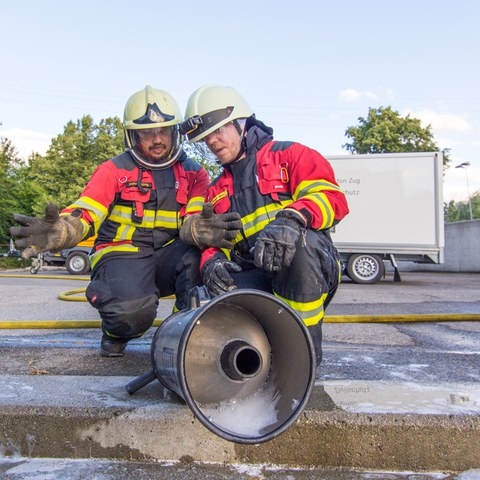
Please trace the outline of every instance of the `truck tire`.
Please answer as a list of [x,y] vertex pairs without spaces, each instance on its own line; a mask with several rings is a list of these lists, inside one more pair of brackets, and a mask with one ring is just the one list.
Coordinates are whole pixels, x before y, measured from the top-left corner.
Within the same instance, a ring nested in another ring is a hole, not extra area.
[[78,251],[74,251],[69,254],[66,260],[65,265],[68,272],[73,275],[81,275],[87,273],[90,269],[90,265],[89,261],[88,256],[85,252]]
[[379,256],[372,254],[356,254],[349,257],[346,270],[348,277],[354,282],[360,284],[370,284],[378,282],[384,275],[385,271],[385,267],[383,261]]

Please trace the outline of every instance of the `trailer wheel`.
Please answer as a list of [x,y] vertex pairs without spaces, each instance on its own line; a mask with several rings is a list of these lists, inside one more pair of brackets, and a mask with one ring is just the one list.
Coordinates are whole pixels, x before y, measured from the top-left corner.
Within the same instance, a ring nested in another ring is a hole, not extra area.
[[90,269],[90,265],[88,257],[86,253],[79,251],[75,252],[71,252],[67,257],[65,265],[68,272],[73,275],[81,275],[87,273]]
[[372,254],[357,254],[349,257],[347,264],[347,274],[352,281],[359,284],[370,284],[378,282],[384,275],[385,271],[385,267],[383,261],[379,256]]

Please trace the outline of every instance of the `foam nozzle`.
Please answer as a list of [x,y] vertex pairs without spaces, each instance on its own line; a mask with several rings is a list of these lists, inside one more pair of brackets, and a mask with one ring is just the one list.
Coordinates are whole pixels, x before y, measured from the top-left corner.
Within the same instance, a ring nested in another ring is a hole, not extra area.
[[148,372],[127,385],[127,392],[133,393],[147,384],[156,376],[162,385],[184,399],[198,420],[211,431],[225,440],[245,444],[256,444],[270,440],[286,430],[300,415],[308,401],[315,381],[315,359],[313,343],[302,319],[291,307],[273,295],[262,291],[247,289],[236,289],[204,302],[204,295],[196,295],[190,309],[175,312],[159,326],[153,338],[151,351],[152,371]]

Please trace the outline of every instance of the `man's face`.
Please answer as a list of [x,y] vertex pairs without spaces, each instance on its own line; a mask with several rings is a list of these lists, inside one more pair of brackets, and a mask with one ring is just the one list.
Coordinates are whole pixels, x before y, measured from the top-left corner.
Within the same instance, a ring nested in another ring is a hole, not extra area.
[[232,122],[230,122],[217,129],[208,135],[203,139],[210,150],[220,161],[223,166],[233,162],[239,153],[241,148],[241,137]]
[[140,152],[143,157],[155,162],[159,162],[168,156],[172,148],[172,127],[160,127],[156,128],[139,130],[136,132],[138,136],[138,140],[135,146]]

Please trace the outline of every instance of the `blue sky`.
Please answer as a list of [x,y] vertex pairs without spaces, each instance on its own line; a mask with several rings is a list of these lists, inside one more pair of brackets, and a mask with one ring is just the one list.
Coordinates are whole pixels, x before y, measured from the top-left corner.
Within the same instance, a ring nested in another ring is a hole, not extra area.
[[318,0],[288,2],[264,0],[238,2],[213,0],[170,2],[145,0],[138,2],[118,0],[70,2],[25,0],[21,2],[0,0],[0,38],[2,54],[0,84],[0,135],[11,139],[19,152],[26,157],[33,150],[44,153],[52,137],[62,133],[67,122],[89,114],[97,121],[108,116],[122,116],[127,97],[147,84],[170,91],[183,110],[190,94],[205,82],[234,86],[246,97],[259,118],[274,128],[276,139],[298,141],[317,149],[326,156],[347,153],[341,146],[348,141],[344,131],[367,115],[369,107],[391,106],[403,116],[409,114],[431,125],[438,147],[451,149],[452,166],[470,161],[468,170],[451,168],[445,175],[444,199],[464,200],[467,196],[467,179],[471,193],[480,190],[480,30],[478,26],[480,3],[471,1],[442,2],[427,0],[384,1],[378,0],[325,2]]

